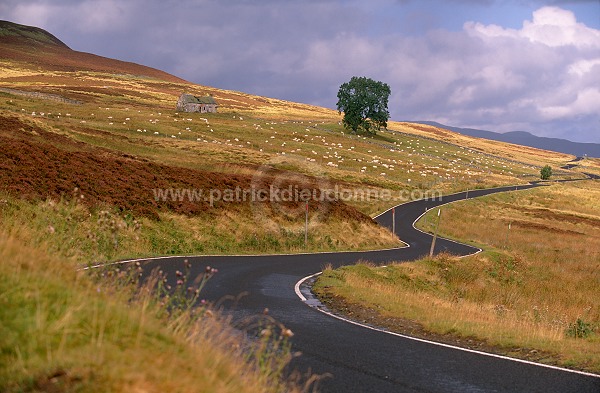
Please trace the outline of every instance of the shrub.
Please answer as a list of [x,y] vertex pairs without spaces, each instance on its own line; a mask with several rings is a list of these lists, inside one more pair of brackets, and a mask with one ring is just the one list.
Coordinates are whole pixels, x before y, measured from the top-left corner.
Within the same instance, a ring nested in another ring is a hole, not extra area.
[[578,318],[575,323],[570,324],[566,332],[566,336],[574,338],[586,338],[591,335],[593,331],[590,323],[586,323],[580,318]]
[[547,165],[543,167],[540,172],[542,181],[543,180],[549,180],[552,175],[552,168],[548,165]]

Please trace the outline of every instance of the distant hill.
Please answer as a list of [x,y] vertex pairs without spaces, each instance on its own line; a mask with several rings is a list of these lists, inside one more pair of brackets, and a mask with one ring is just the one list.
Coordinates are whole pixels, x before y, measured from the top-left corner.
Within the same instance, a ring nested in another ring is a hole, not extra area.
[[40,28],[31,26],[27,26],[7,21],[0,21],[0,36],[3,41],[17,43],[26,42],[31,45],[48,45],[57,46],[69,49],[67,45],[50,33]]
[[46,70],[67,71],[75,71],[81,69],[99,72],[117,73],[143,76],[173,82],[185,82],[184,80],[163,71],[134,63],[112,59],[88,53],[72,50],[67,45],[50,33],[41,28],[23,25],[7,21],[0,20],[0,58],[34,64]]
[[553,151],[579,156],[600,157],[600,144],[594,143],[580,143],[558,138],[540,137],[534,135],[528,132],[521,131],[517,131],[502,133],[469,128],[463,128],[444,125],[433,121],[409,121],[415,123],[424,124],[446,129],[466,135],[474,137],[499,141]]

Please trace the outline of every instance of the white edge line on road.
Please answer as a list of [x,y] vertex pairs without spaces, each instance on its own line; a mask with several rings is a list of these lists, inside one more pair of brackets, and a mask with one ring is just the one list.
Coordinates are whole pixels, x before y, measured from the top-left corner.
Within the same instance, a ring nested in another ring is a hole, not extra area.
[[[219,254],[187,255],[180,255],[164,256],[130,259],[104,263],[99,263],[83,267],[79,270],[85,270],[107,266],[146,261],[166,259],[194,258],[195,257],[249,257],[272,256],[312,255],[317,254],[353,253],[377,251],[388,251],[397,249],[410,248],[410,244],[403,242],[405,244],[399,247],[383,249],[365,250],[332,251],[328,251],[312,253],[308,252],[296,253],[284,253],[262,254],[235,254],[231,255]],[[374,220],[396,207],[399,207],[406,204],[419,201],[420,200],[412,200],[400,204],[390,208],[372,218]],[[423,233],[427,233],[415,227],[415,223],[427,212],[423,212],[413,223],[413,228],[414,228]],[[514,187],[517,189],[521,186],[528,186],[532,184],[528,183],[519,185],[509,186],[508,187]],[[463,193],[465,191],[446,195],[448,197]],[[484,190],[491,190],[499,188],[503,188],[508,186],[502,186]],[[476,253],[467,255],[467,256],[474,255],[482,251],[480,248]],[[448,202],[438,206],[443,206],[453,202]],[[445,239],[460,244],[459,242],[449,239]]]
[[[532,185],[532,183],[527,183],[523,184],[511,185],[505,186],[501,186],[490,188],[475,189],[469,190],[470,192],[474,192],[484,190],[492,190],[510,187],[510,188],[515,187],[515,190],[508,190],[505,192],[518,190],[518,187],[527,187]],[[416,199],[414,200],[410,200],[389,208],[373,217],[375,219],[393,209],[409,203],[421,201],[427,199]],[[468,192],[466,191],[461,191],[447,195],[444,196],[446,197],[462,194]],[[444,204],[452,203],[453,202],[448,202]],[[444,197],[442,194],[442,198]],[[475,198],[477,197],[472,197]],[[470,199],[472,198],[467,198]],[[439,205],[442,206],[444,205]]]
[[[379,332],[411,340],[461,351],[491,357],[547,368],[560,371],[574,373],[591,377],[600,378],[600,375],[595,374],[582,371],[569,369],[556,366],[533,362],[527,360],[509,357],[497,354],[480,351],[467,348],[460,347],[453,345],[410,336],[363,324],[340,316],[324,310],[320,308],[306,305],[326,315],[351,324]],[[307,299],[300,291],[300,286],[307,280],[321,274],[321,272],[304,277],[295,284],[294,288],[297,295],[302,301],[306,303]]]
[[[471,256],[476,255],[483,251],[481,248],[450,239],[442,237],[439,238],[441,239],[455,243],[461,245],[465,245],[477,249],[477,251],[473,253],[461,256],[458,258],[463,258]],[[416,230],[427,235],[432,236],[431,234],[420,229],[416,227],[416,223],[426,214],[431,210],[429,209],[424,212],[412,222],[412,227]],[[455,201],[449,202],[443,203],[445,204],[438,205],[433,208],[432,209],[437,208],[441,208],[443,206],[453,203],[461,201],[463,199]]]
[[258,254],[220,254],[180,255],[162,256],[142,258],[137,258],[96,264],[82,267],[78,270],[85,270],[107,266],[124,264],[129,263],[155,261],[153,260],[170,259],[193,258],[200,257],[204,258],[217,257],[268,257],[285,256],[331,254],[342,254],[346,253],[350,254],[355,253],[388,251],[402,249],[412,247],[407,243],[403,242],[404,246],[383,249],[363,250],[331,251],[314,252],[288,253]]
[[295,284],[294,289],[295,292],[300,299],[304,302],[306,302],[307,298],[302,294],[300,290],[300,286],[307,280],[314,277],[319,275],[323,273],[319,272],[305,277],[300,280]]
[[[415,341],[421,342],[453,349],[506,360],[567,372],[598,378],[600,378],[600,375],[595,374],[582,371],[574,370],[530,361],[471,349],[410,336],[397,333],[383,329],[363,324],[340,316],[316,307],[308,306],[319,311],[324,314],[342,321],[375,331]],[[300,291],[300,286],[306,281],[323,273],[319,272],[303,278],[296,283],[294,287],[294,291],[301,301],[306,303],[307,299]],[[430,234],[416,227],[415,224],[429,211],[425,211],[418,217],[412,223],[413,228],[423,233],[430,235]],[[483,251],[481,248],[475,247],[478,251],[474,253],[462,256],[460,258],[475,255]],[[464,199],[454,201],[435,206],[438,208]],[[444,239],[458,244],[464,244],[454,240]],[[392,209],[389,209],[374,218],[376,218]]]

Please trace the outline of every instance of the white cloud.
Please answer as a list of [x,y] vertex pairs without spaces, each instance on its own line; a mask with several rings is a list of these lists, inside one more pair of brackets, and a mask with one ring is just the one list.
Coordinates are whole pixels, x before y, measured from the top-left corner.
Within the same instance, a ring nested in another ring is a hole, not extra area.
[[505,29],[496,25],[490,25],[486,26],[480,23],[474,22],[467,22],[464,26],[466,32],[474,36],[478,36],[484,38],[496,38],[503,37],[515,39],[524,38],[534,43],[541,43],[553,47],[570,45],[578,47],[600,47],[600,31],[588,27],[583,24],[577,22],[573,12],[556,7],[544,7],[534,11],[532,21],[524,21],[522,29],[518,30],[512,29]]
[[[534,12],[532,21],[525,21],[521,30],[507,29],[498,26],[469,22],[464,24],[465,40],[474,45],[480,44],[475,50],[457,53],[455,60],[462,56],[462,74],[456,78],[455,84],[446,101],[438,103],[445,118],[456,124],[457,121],[469,126],[487,128],[502,131],[508,131],[517,124],[525,126],[530,130],[535,131],[536,124],[543,124],[545,132],[558,136],[583,139],[583,135],[569,134],[569,129],[564,127],[564,122],[591,119],[586,128],[588,132],[598,128],[600,115],[600,32],[577,22],[572,12],[553,7],[544,7]],[[554,128],[546,122],[560,120],[562,125]]]
[[569,100],[565,105],[555,106],[544,106],[538,108],[544,120],[554,120],[577,116],[583,116],[597,113],[599,109],[600,97],[600,91],[596,88],[587,88],[576,93],[574,99]]
[[598,68],[594,71],[594,75],[598,75],[600,71],[597,66],[600,66],[600,57],[596,58],[589,60],[585,59],[576,61],[571,64],[568,69],[568,72],[574,74],[581,77],[591,73],[594,67]]

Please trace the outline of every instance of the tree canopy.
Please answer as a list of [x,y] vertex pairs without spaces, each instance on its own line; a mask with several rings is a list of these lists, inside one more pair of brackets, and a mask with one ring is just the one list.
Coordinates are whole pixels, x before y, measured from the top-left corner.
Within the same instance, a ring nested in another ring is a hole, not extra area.
[[387,127],[387,120],[389,119],[388,100],[391,90],[387,84],[364,77],[352,77],[350,81],[341,85],[337,95],[338,99],[337,108],[340,113],[344,112],[343,123],[344,127],[351,130],[356,133],[361,132],[370,133],[374,133],[381,128]]
[[542,181],[543,180],[549,180],[552,175],[552,168],[548,165],[547,165],[543,167],[540,172]]

